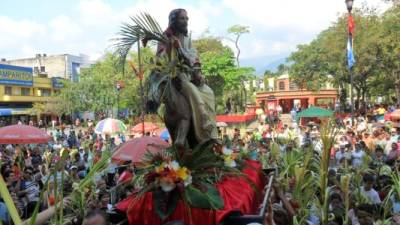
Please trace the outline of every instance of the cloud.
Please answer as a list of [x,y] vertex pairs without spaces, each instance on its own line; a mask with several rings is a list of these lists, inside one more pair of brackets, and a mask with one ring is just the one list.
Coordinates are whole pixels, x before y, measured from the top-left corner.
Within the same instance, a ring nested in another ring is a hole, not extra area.
[[189,30],[192,31],[194,37],[198,37],[201,33],[207,29],[210,24],[208,18],[208,14],[213,15],[217,15],[219,12],[215,9],[211,10],[210,7],[212,7],[211,3],[205,2],[200,3],[200,6],[195,5],[191,4],[179,4],[175,1],[171,0],[149,0],[145,1],[138,1],[138,3],[128,8],[123,12],[121,14],[121,21],[128,21],[128,17],[137,15],[142,12],[146,12],[153,16],[160,24],[160,25],[164,30],[168,25],[168,16],[171,10],[177,8],[183,8],[187,10],[189,18]]
[[[288,55],[295,50],[297,45],[310,42],[319,33],[330,26],[336,20],[338,15],[346,12],[346,7],[344,1],[330,0],[305,0],[301,1],[297,0],[281,0],[277,1],[267,0],[250,0],[246,1],[240,0],[223,0],[221,4],[233,13],[232,17],[235,18],[235,24],[238,24],[250,26],[251,32],[242,36],[240,41],[241,53],[241,59],[246,60],[280,55],[284,54]],[[381,12],[389,6],[380,0],[368,0],[367,5],[371,7],[376,7]],[[365,2],[359,1],[355,1],[355,7],[361,7]]]
[[[53,17],[47,18],[42,14],[42,23],[32,19],[17,19],[12,17],[0,16],[0,56],[17,58],[31,56],[37,53],[59,54],[64,53],[76,54],[83,53],[88,55],[93,59],[101,56],[106,50],[110,50],[110,39],[115,37],[122,22],[129,22],[129,17],[134,16],[141,12],[148,12],[159,21],[163,30],[167,27],[169,11],[175,8],[186,8],[189,15],[189,28],[194,39],[198,37],[209,27],[211,34],[220,37],[227,35],[226,31],[229,26],[239,24],[250,26],[251,32],[242,36],[240,40],[241,58],[250,61],[269,56],[287,54],[294,50],[296,45],[309,42],[321,31],[329,26],[336,18],[338,13],[344,13],[346,9],[343,0],[278,0],[223,0],[219,1],[209,0],[195,1],[173,0],[137,0],[129,2],[124,2],[122,7],[113,1],[99,0],[80,0],[75,4],[67,3],[70,7]],[[368,5],[377,6],[384,10],[387,6],[380,0],[368,0]],[[224,43],[235,49],[234,44],[224,39]],[[355,1],[356,7],[361,7],[361,1]]]
[[11,48],[15,47],[20,46],[21,43],[31,40],[37,40],[45,36],[46,32],[46,26],[40,24],[33,21],[25,20],[14,20],[8,17],[4,16],[0,16],[0,28],[1,32],[0,39],[0,48]]
[[32,56],[39,52],[39,51],[31,46],[25,45],[24,44],[21,48],[21,53],[22,51],[23,55],[28,56]]
[[77,11],[79,14],[80,21],[85,25],[88,26],[105,26],[109,25],[115,21],[117,13],[113,11],[112,7],[108,4],[101,0],[84,0],[79,2],[77,9]]
[[[246,19],[250,22],[255,24],[258,29],[269,29],[285,27],[291,27],[310,32],[318,32],[330,25],[330,23],[336,20],[338,13],[346,12],[344,1],[330,0],[320,1],[322,0],[281,0],[277,1],[269,0],[253,0],[249,1],[237,0],[223,0],[223,4],[239,16]],[[368,5],[380,8],[385,8],[385,7],[381,0],[368,0]],[[364,3],[360,1],[355,1],[355,7],[359,7]]]
[[69,17],[64,15],[60,15],[55,18],[50,22],[49,26],[51,29],[51,37],[53,41],[58,42],[72,41],[76,41],[76,37],[77,38],[84,33],[83,32],[80,26],[80,25],[75,22]]

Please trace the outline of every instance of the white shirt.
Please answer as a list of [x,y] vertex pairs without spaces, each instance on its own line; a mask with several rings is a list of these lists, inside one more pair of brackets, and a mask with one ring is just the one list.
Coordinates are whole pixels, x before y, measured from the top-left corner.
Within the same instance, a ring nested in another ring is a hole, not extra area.
[[350,209],[348,213],[348,215],[351,221],[352,225],[359,225],[359,222],[357,216],[356,217],[354,209]]
[[384,152],[387,156],[389,154],[392,149],[392,143],[394,143],[390,140],[386,142],[386,146],[384,146],[385,148],[384,147]]
[[378,192],[372,188],[371,190],[367,191],[365,191],[364,187],[361,187],[361,191],[363,195],[369,199],[373,204],[380,204],[381,202]]
[[363,162],[363,158],[365,154],[364,151],[360,150],[360,151],[356,152],[358,151],[353,151],[351,155],[353,159],[352,161],[352,165],[355,167],[357,167],[361,166]]
[[315,140],[313,141],[314,149],[315,151],[319,153],[322,153],[322,147],[323,149],[322,141],[320,140]]
[[54,150],[60,150],[62,147],[61,143],[57,143],[59,144],[54,144],[53,147]]
[[348,154],[344,151],[343,152],[340,150],[338,150],[335,155],[335,158],[338,165],[339,165],[341,159],[344,158],[348,158]]
[[364,131],[365,129],[366,131],[367,126],[365,122],[360,122],[357,127],[357,131],[360,132]]

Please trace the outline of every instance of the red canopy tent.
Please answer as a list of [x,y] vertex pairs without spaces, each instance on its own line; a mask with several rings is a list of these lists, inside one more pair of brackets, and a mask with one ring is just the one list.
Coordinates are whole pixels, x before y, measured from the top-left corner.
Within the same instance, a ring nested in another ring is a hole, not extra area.
[[8,126],[0,128],[0,144],[31,144],[35,143],[37,144],[50,142],[51,138],[45,131],[35,127],[26,125],[10,125],[12,126]]

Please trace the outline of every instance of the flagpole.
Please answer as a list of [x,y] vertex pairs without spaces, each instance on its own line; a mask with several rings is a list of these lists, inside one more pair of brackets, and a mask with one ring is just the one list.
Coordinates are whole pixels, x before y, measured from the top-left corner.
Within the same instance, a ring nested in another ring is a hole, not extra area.
[[353,127],[354,123],[354,106],[353,89],[353,77],[352,68],[349,68],[350,80],[350,87],[351,85],[350,89],[351,107],[350,106],[351,110],[351,124]]
[[[354,79],[352,70],[354,62],[353,44],[353,40],[354,22],[351,13],[353,5],[354,0],[345,0],[348,12],[348,44],[347,42],[348,47],[347,52],[348,50],[348,66],[350,78],[350,101],[351,107],[350,105],[351,115],[351,124],[353,127],[354,123],[354,104],[353,91],[353,87]],[[351,55],[349,58],[349,51],[351,51]]]

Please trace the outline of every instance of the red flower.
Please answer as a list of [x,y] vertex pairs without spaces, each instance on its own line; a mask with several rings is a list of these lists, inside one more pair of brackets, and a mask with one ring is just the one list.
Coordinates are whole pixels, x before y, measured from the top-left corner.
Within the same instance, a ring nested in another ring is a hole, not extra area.
[[290,188],[294,188],[296,184],[296,178],[294,177],[292,177],[289,182],[289,186]]
[[161,155],[157,154],[155,155],[154,156],[151,161],[151,164],[161,164],[162,160],[163,162],[163,157]]
[[223,150],[222,145],[216,144],[213,146],[213,151],[218,154],[222,154]]
[[295,200],[291,199],[290,202],[290,203],[294,210],[295,209],[296,210],[300,208],[300,207],[299,203]]
[[145,175],[145,179],[147,183],[151,183],[155,181],[155,179],[159,176],[158,174],[154,172],[151,172]]

